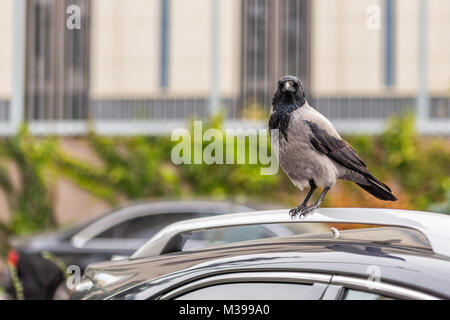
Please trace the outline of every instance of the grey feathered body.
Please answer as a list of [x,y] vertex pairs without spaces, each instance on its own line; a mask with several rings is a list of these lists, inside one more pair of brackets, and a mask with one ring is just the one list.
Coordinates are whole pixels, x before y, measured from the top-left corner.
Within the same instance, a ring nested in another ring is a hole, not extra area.
[[[313,180],[317,186],[331,188],[335,183],[337,179],[344,179],[362,183],[365,180],[363,176],[344,167],[330,158],[326,155],[318,151],[312,146],[311,141],[312,130],[308,122],[312,122],[316,124],[334,138],[341,139],[338,133],[328,119],[306,103],[303,106],[293,111],[290,115],[289,125],[287,129],[286,136],[281,133],[275,135],[275,131],[271,131],[271,135],[272,149],[276,151],[278,148],[279,162],[283,170],[297,187],[302,190],[306,187],[309,187],[309,181]],[[273,108],[270,113],[273,114]]]
[[[397,200],[388,186],[371,174],[366,165],[353,148],[344,140],[340,136],[329,120],[308,104],[300,80],[293,76],[284,76],[278,83],[277,90],[274,95],[269,123],[272,145],[272,150],[276,152],[281,167],[295,185],[302,190],[310,185],[312,193],[317,187],[325,187],[315,207],[319,207],[324,196],[335,183],[337,179],[342,179],[352,181],[369,193],[381,200],[390,201]],[[294,215],[300,210],[304,215],[305,206],[311,195],[309,192],[302,205],[291,210]]]

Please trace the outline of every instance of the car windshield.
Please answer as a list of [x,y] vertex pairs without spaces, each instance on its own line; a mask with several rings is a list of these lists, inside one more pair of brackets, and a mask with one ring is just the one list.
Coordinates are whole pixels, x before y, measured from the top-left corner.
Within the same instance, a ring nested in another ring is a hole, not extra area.
[[198,218],[210,215],[206,213],[187,213],[176,213],[154,214],[138,217],[124,221],[109,228],[99,234],[94,238],[133,239],[149,239],[156,233],[167,225],[183,220]]

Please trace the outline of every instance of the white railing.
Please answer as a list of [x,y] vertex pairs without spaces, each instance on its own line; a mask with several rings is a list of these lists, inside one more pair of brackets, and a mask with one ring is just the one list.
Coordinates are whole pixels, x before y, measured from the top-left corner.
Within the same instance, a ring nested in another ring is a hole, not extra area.
[[[92,121],[75,120],[71,121],[64,120],[62,121],[32,121],[28,123],[28,127],[31,134],[39,136],[49,135],[66,136],[81,136],[86,134],[91,131],[101,135],[111,136],[154,135],[170,135],[176,128],[189,128],[189,121],[183,120],[160,121],[160,120],[115,120],[110,121],[106,120]],[[386,128],[386,121],[382,120],[358,120],[332,120],[335,127],[342,134],[379,134]],[[420,134],[431,135],[450,135],[450,119],[421,122],[417,123],[417,129]],[[263,121],[231,120],[226,120],[223,125],[223,129],[248,129],[252,128],[256,129],[267,128],[267,123]],[[10,136],[16,134],[16,128],[5,122],[0,122],[0,136]]]
[[[174,113],[172,107],[172,113],[168,112],[164,115],[152,115],[151,111],[146,117],[137,117],[135,113],[116,108],[116,112],[105,114],[94,114],[90,116],[90,120],[84,119],[33,119],[27,120],[28,127],[31,134],[41,136],[47,135],[68,136],[82,136],[92,131],[100,135],[115,136],[148,135],[169,135],[177,128],[188,128],[193,119],[208,120],[207,111],[197,116],[190,112],[184,112]],[[347,106],[336,106],[331,107],[327,106],[319,110],[327,116],[341,134],[380,134],[385,128],[390,114],[396,114],[390,110],[384,116],[380,114],[376,118],[368,111],[358,111],[350,112]],[[450,118],[446,117],[439,118],[435,117],[417,121],[417,130],[420,134],[433,135],[450,135]],[[258,129],[267,127],[267,120],[247,120],[234,116],[229,116],[222,125],[224,129],[247,129],[251,128]],[[15,135],[20,126],[8,116],[11,112],[4,112],[5,117],[0,117],[0,136],[10,136]],[[344,111],[338,111],[341,107]],[[396,112],[397,115],[403,112]],[[331,114],[330,109],[334,109]]]

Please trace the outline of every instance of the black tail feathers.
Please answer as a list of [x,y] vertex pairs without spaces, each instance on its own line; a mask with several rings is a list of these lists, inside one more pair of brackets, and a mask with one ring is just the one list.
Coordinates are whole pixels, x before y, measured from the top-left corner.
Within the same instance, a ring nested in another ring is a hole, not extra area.
[[357,184],[363,189],[377,198],[381,200],[388,201],[396,201],[397,199],[393,194],[390,188],[386,185],[380,181],[375,178],[371,178],[373,177],[367,179],[367,184]]

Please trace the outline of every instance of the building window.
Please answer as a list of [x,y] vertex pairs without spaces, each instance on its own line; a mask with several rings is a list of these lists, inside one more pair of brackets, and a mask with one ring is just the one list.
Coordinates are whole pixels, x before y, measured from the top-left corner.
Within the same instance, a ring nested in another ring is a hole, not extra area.
[[170,0],[161,0],[161,28],[160,65],[160,87],[165,90],[169,84],[169,41],[170,41],[169,37],[170,29],[169,31],[170,19]]
[[385,39],[384,54],[385,62],[384,81],[386,87],[390,87],[394,84],[395,80],[395,31],[395,0],[385,0]]
[[[89,18],[90,0],[62,0],[58,1],[38,0],[28,0],[27,5],[27,32],[25,102],[25,119],[30,120],[67,119],[71,120],[78,119],[86,119],[88,112],[89,80],[89,39],[90,31]],[[69,30],[66,26],[66,10],[69,5],[78,5],[81,10],[81,29]]]
[[242,81],[241,104],[244,108],[255,103],[259,105],[269,106],[274,89],[274,85],[281,76],[288,74],[298,76],[302,81],[307,82],[309,78],[308,71],[308,44],[309,36],[308,20],[309,0],[243,0],[242,5],[242,66]]

